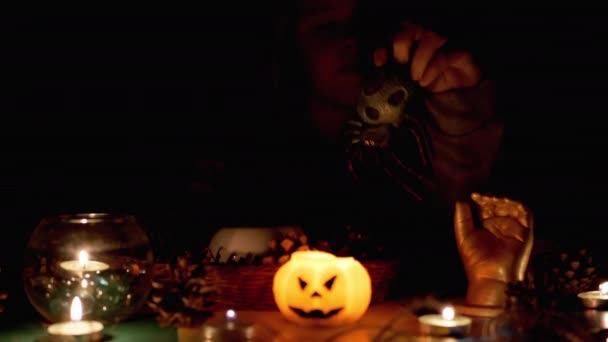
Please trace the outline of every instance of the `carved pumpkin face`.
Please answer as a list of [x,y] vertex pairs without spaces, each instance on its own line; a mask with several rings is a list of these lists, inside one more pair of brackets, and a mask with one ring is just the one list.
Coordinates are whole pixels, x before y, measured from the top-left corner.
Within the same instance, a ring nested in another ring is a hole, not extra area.
[[274,276],[273,291],[275,301],[280,311],[288,320],[305,325],[313,325],[334,326],[356,321],[366,312],[371,300],[371,281],[368,271],[357,261],[351,257],[337,257],[329,253],[318,251],[300,251],[292,254],[290,260],[280,267]]

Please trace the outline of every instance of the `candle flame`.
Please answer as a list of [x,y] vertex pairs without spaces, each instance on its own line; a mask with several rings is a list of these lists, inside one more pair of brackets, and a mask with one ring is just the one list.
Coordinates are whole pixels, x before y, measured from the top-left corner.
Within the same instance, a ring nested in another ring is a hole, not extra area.
[[455,312],[453,308],[451,307],[446,307],[442,310],[441,315],[442,317],[447,320],[451,320],[454,319],[455,315]]
[[78,296],[74,297],[72,301],[70,313],[71,319],[73,321],[80,321],[82,318],[82,304],[80,299]]
[[602,296],[608,294],[608,282],[604,282],[599,285],[599,290]]
[[81,267],[83,269],[87,267],[89,259],[89,255],[88,254],[85,250],[81,250],[79,253],[79,263]]
[[236,312],[234,310],[230,309],[226,311],[226,319],[230,320],[234,320],[236,317]]

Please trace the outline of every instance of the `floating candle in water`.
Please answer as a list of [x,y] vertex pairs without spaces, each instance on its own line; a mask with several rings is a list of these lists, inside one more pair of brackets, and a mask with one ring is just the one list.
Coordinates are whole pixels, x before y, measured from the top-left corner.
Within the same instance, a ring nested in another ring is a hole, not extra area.
[[591,291],[579,293],[578,296],[585,307],[594,309],[602,307],[608,307],[608,282],[604,282],[599,285],[599,289],[596,291]]
[[53,336],[64,338],[69,337],[77,337],[82,340],[95,341],[100,341],[102,337],[102,330],[105,328],[101,322],[95,321],[82,320],[82,303],[79,297],[76,296],[72,301],[70,313],[71,321],[52,324],[48,328],[48,333]]
[[60,267],[66,270],[76,272],[93,272],[102,271],[108,269],[109,265],[105,263],[99,261],[89,260],[89,254],[85,250],[81,250],[78,256],[78,260],[73,260],[65,261],[60,263]]
[[453,308],[448,306],[443,309],[440,315],[438,314],[432,314],[420,316],[418,319],[422,327],[422,331],[430,335],[439,336],[461,336],[465,335],[469,332],[472,321],[472,319],[468,317],[457,315],[456,314]]

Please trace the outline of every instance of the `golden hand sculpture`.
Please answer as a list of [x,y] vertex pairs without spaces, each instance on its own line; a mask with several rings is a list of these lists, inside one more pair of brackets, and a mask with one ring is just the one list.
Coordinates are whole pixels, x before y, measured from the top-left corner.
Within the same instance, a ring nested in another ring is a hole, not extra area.
[[468,280],[468,287],[466,297],[467,304],[481,306],[503,306],[506,301],[506,290],[508,282],[523,281],[533,245],[533,222],[531,212],[520,203],[506,198],[491,197],[473,193],[470,197],[475,204],[479,215],[475,215],[469,202],[456,202],[454,221],[456,241]]

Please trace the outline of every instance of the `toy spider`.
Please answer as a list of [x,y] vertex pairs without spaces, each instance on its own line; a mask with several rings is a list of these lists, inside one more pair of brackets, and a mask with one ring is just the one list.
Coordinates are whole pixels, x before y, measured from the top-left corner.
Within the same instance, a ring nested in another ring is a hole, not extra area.
[[377,70],[371,78],[366,82],[357,107],[355,119],[349,121],[346,134],[349,156],[348,168],[354,178],[358,179],[371,168],[377,170],[379,166],[383,173],[405,190],[417,200],[422,200],[426,197],[423,193],[434,186],[425,174],[429,171],[432,152],[424,127],[420,119],[409,113],[408,108],[413,96],[416,91],[414,83],[405,81],[387,70]]

